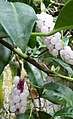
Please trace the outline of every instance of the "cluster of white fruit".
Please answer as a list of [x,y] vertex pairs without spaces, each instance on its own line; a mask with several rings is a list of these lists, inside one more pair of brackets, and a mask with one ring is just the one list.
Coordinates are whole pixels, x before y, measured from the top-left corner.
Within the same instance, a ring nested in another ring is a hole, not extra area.
[[25,87],[25,80],[24,79],[20,79],[20,77],[19,76],[15,76],[14,78],[14,82],[15,86],[12,91],[10,96],[11,100],[9,101],[10,111],[12,113],[24,113],[25,112],[27,107],[26,108],[27,104],[27,97],[29,94],[28,88],[27,90]]
[[[43,41],[45,45],[46,45],[49,50],[49,53],[56,57],[59,56],[66,62],[72,65],[73,65],[73,52],[70,47],[71,46],[65,46],[64,43],[61,38],[61,33],[58,32],[56,33],[55,34],[51,36],[43,37]],[[39,31],[43,33],[47,33],[51,31],[52,30],[53,30],[55,22],[54,24],[54,17],[53,19],[52,15],[50,15],[44,12],[40,13],[42,14],[37,14],[37,19],[38,17],[36,28],[37,31]]]
[[72,65],[73,65],[73,51],[72,51],[70,46],[66,46],[65,48],[64,46],[64,49],[60,51],[60,55],[63,60],[68,63]]

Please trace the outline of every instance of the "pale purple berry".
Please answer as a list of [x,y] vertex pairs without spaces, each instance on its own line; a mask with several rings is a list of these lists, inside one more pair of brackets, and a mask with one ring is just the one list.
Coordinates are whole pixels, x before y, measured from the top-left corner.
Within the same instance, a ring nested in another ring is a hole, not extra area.
[[14,106],[10,106],[10,112],[14,113],[16,110],[15,104]]
[[15,104],[16,103],[20,102],[20,96],[16,95],[15,95],[12,100]]
[[20,113],[24,113],[26,111],[26,107],[24,107],[22,106],[19,110]]

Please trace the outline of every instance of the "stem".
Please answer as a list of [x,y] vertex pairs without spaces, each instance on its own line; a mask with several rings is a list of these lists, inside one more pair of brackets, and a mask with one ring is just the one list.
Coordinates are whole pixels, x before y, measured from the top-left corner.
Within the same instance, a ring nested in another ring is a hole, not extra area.
[[[54,30],[53,31],[46,33],[37,32],[33,32],[32,31],[31,36],[50,36],[57,32],[58,31]],[[7,34],[2,35],[4,36],[0,36],[0,38],[8,38],[10,36]]]
[[48,67],[44,64],[42,63],[38,63],[37,61],[30,57],[25,54],[22,53],[24,52],[21,52],[16,48],[12,46],[12,45],[5,41],[1,39],[0,40],[1,45],[2,44],[9,49],[15,53],[19,56],[23,58],[25,60],[33,65],[44,72],[49,76],[54,77],[59,77],[69,81],[69,82],[73,82],[73,78],[72,78],[65,76],[62,75],[58,73],[50,71]]

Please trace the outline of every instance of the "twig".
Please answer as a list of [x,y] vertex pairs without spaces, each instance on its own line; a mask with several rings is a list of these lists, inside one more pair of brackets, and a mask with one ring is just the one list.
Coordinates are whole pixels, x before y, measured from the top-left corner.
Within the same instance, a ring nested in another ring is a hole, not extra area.
[[55,72],[50,71],[49,69],[45,64],[41,63],[42,64],[39,63],[34,59],[30,57],[29,57],[25,54],[22,53],[24,52],[19,52],[18,49],[13,46],[4,40],[0,39],[0,43],[2,44],[9,49],[15,53],[19,55],[17,56],[19,56],[25,60],[33,65],[44,72],[49,76],[54,77],[59,77],[66,80],[70,82],[73,82],[73,78],[65,76]]

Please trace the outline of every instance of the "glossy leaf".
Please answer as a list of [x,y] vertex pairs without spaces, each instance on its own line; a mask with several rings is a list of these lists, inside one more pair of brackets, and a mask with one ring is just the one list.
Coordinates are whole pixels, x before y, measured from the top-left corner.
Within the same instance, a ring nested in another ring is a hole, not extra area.
[[61,0],[65,3],[69,1],[70,0]]
[[7,34],[3,28],[1,24],[0,25],[0,38],[2,38],[3,36],[3,38],[9,35],[7,35]]
[[36,38],[35,36],[31,36],[29,40],[28,45],[30,48],[34,48],[36,44],[37,43]]
[[0,0],[0,7],[1,5],[0,10],[0,22],[3,27],[8,34],[11,38],[15,44],[15,45],[19,47],[23,50],[24,50],[29,40],[29,38],[31,34],[33,27],[34,24],[36,20],[36,15],[32,7],[29,6],[23,3],[15,2],[13,3],[2,0]]
[[16,116],[16,119],[34,119],[33,115],[31,110],[29,109],[30,110],[26,110],[25,113],[20,114]]
[[69,117],[73,118],[73,107],[67,107],[66,109],[66,107],[62,109],[56,112],[55,111],[54,118],[56,116],[60,116]]
[[69,65],[60,59],[54,58],[52,59],[58,63],[67,70],[69,74],[73,75],[73,71],[71,67],[69,66],[71,65]]
[[47,90],[44,90],[44,93],[40,96],[43,98],[55,104],[66,105],[66,101],[65,96],[64,96],[57,92],[53,90],[49,90],[51,89]]
[[[39,117],[41,119],[51,119],[53,117],[51,115],[43,111],[38,111]],[[36,119],[37,119],[36,115],[34,114],[33,114],[35,118]]]
[[27,0],[7,0],[10,2],[20,2],[27,3]]
[[35,67],[26,62],[24,64],[24,68],[25,68],[28,75],[29,80],[33,83],[32,84],[40,87],[44,85],[44,82],[42,78],[41,71]]
[[55,32],[62,30],[65,30],[68,29],[66,30],[73,29],[73,11],[72,13],[73,9],[73,0],[70,0],[70,1],[66,3],[59,15],[56,22],[54,29]]
[[36,119],[32,116],[29,118],[30,115],[24,114],[20,114],[16,116],[16,119]]
[[48,62],[52,62],[52,63],[56,62],[60,65],[65,69],[67,70],[70,75],[73,75],[73,71],[69,64],[65,63],[63,60],[56,58],[52,56],[50,56],[47,54],[45,54],[43,58],[43,60],[47,61]]
[[[0,74],[1,74],[4,68],[8,63],[11,59],[11,56],[12,54],[10,50],[1,44],[0,45]],[[9,39],[4,39],[7,40],[10,44],[11,40]]]
[[50,82],[52,83],[48,83],[43,86],[43,87],[45,91],[42,96],[47,99],[58,104],[60,104],[68,106],[69,104],[69,106],[73,106],[73,91],[71,89],[64,85],[56,82],[57,83],[53,82]]

